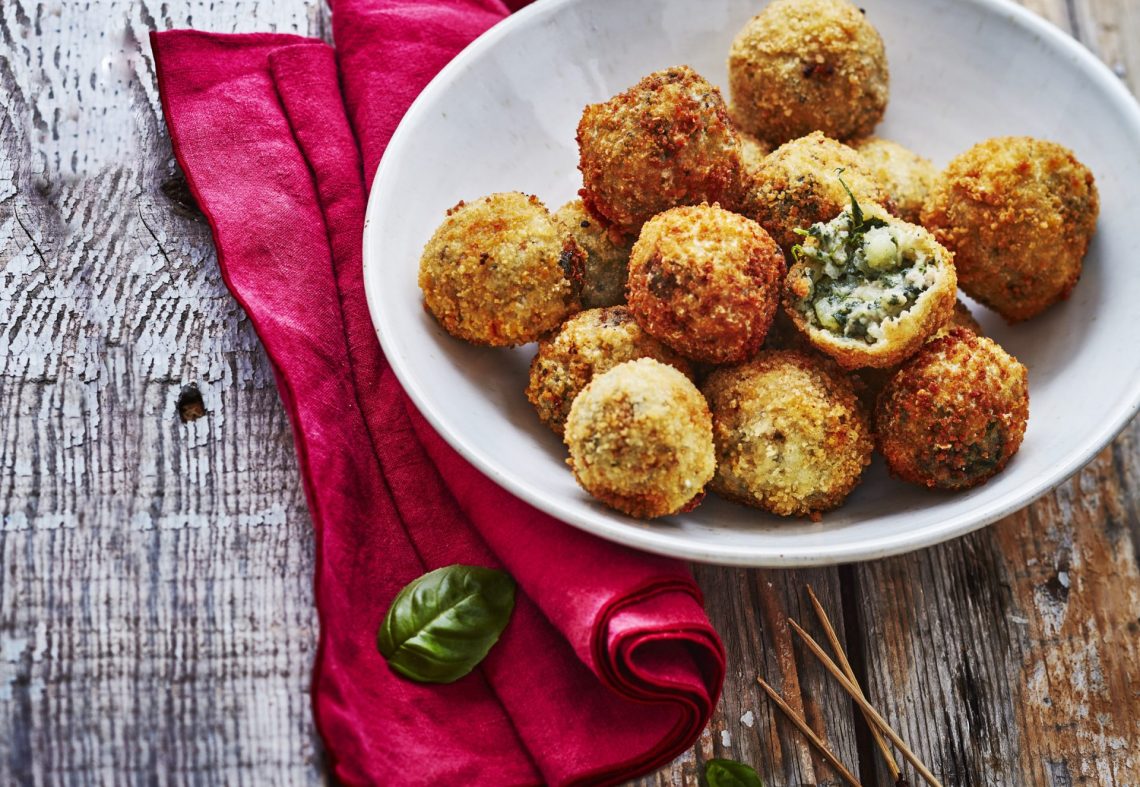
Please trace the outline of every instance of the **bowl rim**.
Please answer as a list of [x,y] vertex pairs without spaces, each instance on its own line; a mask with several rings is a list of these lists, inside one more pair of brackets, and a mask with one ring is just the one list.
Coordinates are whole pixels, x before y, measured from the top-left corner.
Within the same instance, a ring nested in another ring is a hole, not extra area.
[[[1067,460],[1057,465],[1057,470],[1037,482],[1016,487],[977,510],[963,512],[923,528],[836,546],[803,546],[794,551],[773,547],[694,543],[688,534],[645,527],[645,523],[608,511],[582,515],[563,506],[532,483],[502,472],[489,453],[449,432],[426,391],[405,366],[391,336],[396,332],[382,308],[377,278],[368,275],[369,260],[375,259],[380,239],[373,236],[392,160],[418,121],[433,104],[436,96],[502,39],[569,6],[589,0],[544,0],[530,5],[503,19],[469,44],[434,77],[409,107],[393,134],[375,172],[365,215],[362,258],[366,299],[373,324],[392,370],[417,409],[452,448],[499,486],[556,519],[610,541],[657,554],[723,565],[766,567],[804,567],[870,560],[911,552],[965,535],[1019,510],[1069,480],[1113,440],[1140,411],[1140,376],[1128,382],[1122,404],[1101,428],[1087,435]],[[1115,108],[1128,119],[1140,139],[1140,105],[1121,79],[1101,60],[1073,37],[1013,0],[960,0],[987,13],[1002,15],[1071,57],[1073,65],[1102,87]]]

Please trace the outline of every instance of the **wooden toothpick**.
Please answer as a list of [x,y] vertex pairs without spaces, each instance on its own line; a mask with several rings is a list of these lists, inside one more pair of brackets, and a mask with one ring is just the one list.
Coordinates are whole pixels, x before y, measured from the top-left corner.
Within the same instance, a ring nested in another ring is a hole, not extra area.
[[[860,696],[866,699],[843,648],[831,623],[822,605],[817,598],[810,584],[805,587],[816,614],[841,668]],[[868,714],[860,708],[866,720],[873,738],[883,756],[894,783],[898,784],[900,775],[900,769],[887,743],[884,739],[877,726],[871,720]]]
[[774,689],[761,678],[757,678],[758,682],[774,703],[813,745],[842,778],[854,787],[862,787],[856,779],[803,719],[799,717]]
[[789,618],[788,623],[852,699],[861,707],[864,712],[881,730],[891,741],[900,752],[932,787],[943,787],[936,778],[907,746],[882,717],[855,688],[839,668],[806,631],[793,620]]

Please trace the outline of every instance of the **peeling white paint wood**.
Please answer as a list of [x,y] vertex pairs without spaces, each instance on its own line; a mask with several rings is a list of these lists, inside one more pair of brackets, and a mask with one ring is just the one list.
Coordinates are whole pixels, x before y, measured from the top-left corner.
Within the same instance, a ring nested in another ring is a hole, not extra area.
[[[312,541],[287,426],[266,360],[247,321],[219,281],[208,229],[201,218],[177,214],[159,187],[174,172],[167,136],[158,116],[153,74],[143,42],[150,27],[195,24],[223,29],[314,29],[314,16],[300,3],[286,10],[270,2],[181,3],[179,12],[116,0],[86,6],[0,2],[0,260],[0,565],[0,784],[177,783],[191,781],[244,784],[316,782],[321,777],[307,694],[316,623],[311,594]],[[184,425],[174,412],[179,390],[192,380],[201,388],[208,415]]]
[[864,629],[869,692],[904,739],[946,783],[977,785],[1140,785],[1140,573],[1135,546],[1140,532],[1140,424],[1134,422],[1125,434],[1074,479],[1043,500],[988,529],[931,550],[857,567],[859,614]]
[[[306,694],[317,629],[311,594],[312,542],[288,429],[268,364],[247,321],[221,285],[206,223],[162,192],[175,171],[158,104],[146,33],[180,25],[223,31],[277,30],[327,37],[327,12],[314,0],[182,0],[160,4],[102,0],[83,6],[11,0],[0,6],[0,568],[0,783],[320,783],[325,779]],[[868,691],[908,741],[951,784],[1127,784],[1140,782],[1140,585],[1136,557],[1140,534],[1140,426],[1135,424],[1089,468],[1044,501],[992,528],[935,549],[853,568],[790,572],[695,569],[730,657],[724,700],[695,749],[637,785],[698,785],[703,760],[721,755],[754,763],[771,786],[838,782],[760,695],[757,674],[784,688],[855,772],[885,785],[866,740],[857,740],[850,704],[786,633],[785,615],[812,621],[801,587],[811,581],[839,627],[845,611],[863,632],[854,655],[865,659]],[[1079,37],[1130,81],[1140,77],[1140,8],[1128,0],[1028,0],[1026,4]],[[178,393],[191,382],[199,387],[207,416],[184,424],[177,415]]]

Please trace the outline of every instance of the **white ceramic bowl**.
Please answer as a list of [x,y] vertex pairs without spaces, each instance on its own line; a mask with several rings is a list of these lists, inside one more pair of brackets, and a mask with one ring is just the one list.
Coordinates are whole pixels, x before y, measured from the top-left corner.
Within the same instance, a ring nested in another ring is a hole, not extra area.
[[370,197],[364,240],[365,277],[369,304],[384,350],[411,398],[449,443],[496,482],[557,518],[605,538],[654,552],[725,564],[780,566],[833,563],[879,557],[931,545],[978,528],[1022,507],[1077,471],[1117,434],[1140,407],[1140,110],[1115,75],[1073,40],[1022,8],[996,0],[859,0],[885,41],[891,72],[890,108],[879,131],[942,164],[984,137],[1031,134],[1069,146],[1097,177],[1102,207],[1098,230],[1080,282],[1071,299],[1026,324],[1010,328],[990,313],[974,308],[988,333],[1029,366],[1032,415],[1022,448],[1004,472],[980,488],[953,495],[930,492],[890,479],[879,459],[844,506],[817,522],[781,519],[711,498],[693,512],[647,523],[624,517],[595,502],[579,489],[565,464],[565,447],[538,420],[523,393],[534,345],[514,350],[481,349],[450,338],[423,309],[416,278],[421,249],[452,204],[498,191],[519,190],[538,195],[554,211],[579,188],[575,131],[584,104],[608,99],[656,69],[685,62],[724,89],[728,45],[745,21],[765,4],[757,0],[544,0],[505,20],[473,43],[435,78],[403,119],[380,165]]

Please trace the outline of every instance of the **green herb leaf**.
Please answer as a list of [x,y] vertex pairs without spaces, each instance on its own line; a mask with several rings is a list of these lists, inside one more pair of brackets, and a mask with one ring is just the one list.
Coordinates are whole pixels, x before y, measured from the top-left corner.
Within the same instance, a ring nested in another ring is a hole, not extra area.
[[853,227],[855,232],[859,232],[863,224],[864,216],[862,211],[853,193],[843,179],[841,174],[846,170],[843,168],[836,169],[836,175],[841,185],[849,197],[851,202],[851,210],[853,218]]
[[838,168],[836,172],[838,180],[849,197],[851,202],[852,224],[852,234],[861,234],[870,229],[887,226],[887,222],[881,218],[875,217],[866,218],[854,194],[842,178],[843,168]]
[[725,759],[711,759],[706,764],[705,774],[709,787],[763,787],[763,783],[754,769],[747,765],[736,761]]
[[451,683],[468,674],[479,664],[498,639],[509,621],[514,606],[516,585],[512,577],[502,571],[474,566],[452,565],[429,572],[405,586],[393,601],[378,632],[377,643],[380,652],[394,671],[417,682]]

